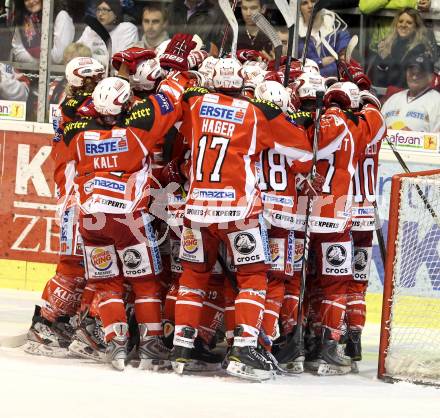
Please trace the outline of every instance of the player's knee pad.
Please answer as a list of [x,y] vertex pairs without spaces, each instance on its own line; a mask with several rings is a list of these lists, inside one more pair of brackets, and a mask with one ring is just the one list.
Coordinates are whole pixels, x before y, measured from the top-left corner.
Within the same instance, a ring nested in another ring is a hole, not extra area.
[[321,277],[325,277],[330,280],[326,281],[342,280],[345,278],[350,278],[353,273],[352,265],[353,253],[352,241],[346,241],[344,242],[322,242],[320,250],[322,259],[321,262],[322,270],[319,272]]
[[151,251],[155,250],[151,247],[147,247],[146,243],[139,243],[139,244],[128,246],[121,250],[117,251],[122,263],[123,275],[129,279],[141,279],[146,277],[159,275],[162,269],[160,258],[154,262],[154,255]]
[[86,245],[84,248],[85,256],[85,262],[86,272],[88,280],[92,280],[113,279],[119,276],[119,271],[116,251],[114,245],[102,246],[90,246]]
[[239,269],[257,264],[263,264],[270,259],[270,254],[267,238],[263,239],[259,226],[245,230],[232,232],[227,234],[227,237],[229,241],[229,245],[232,251],[232,257],[234,265]]
[[369,276],[372,257],[372,247],[364,247],[354,246],[354,269],[353,280],[363,282],[368,282]]

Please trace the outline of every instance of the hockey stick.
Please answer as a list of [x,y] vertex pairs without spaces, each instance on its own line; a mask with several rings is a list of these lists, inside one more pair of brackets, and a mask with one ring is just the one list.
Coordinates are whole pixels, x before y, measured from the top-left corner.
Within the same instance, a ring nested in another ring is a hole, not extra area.
[[[219,58],[221,58],[224,52],[226,41],[229,34],[230,26],[231,28],[230,24],[226,23],[225,22],[223,29],[223,35],[219,52],[218,54]],[[238,1],[239,0],[233,0],[232,9],[234,11],[235,11]]]
[[[386,248],[379,212],[376,200],[371,203],[373,204],[375,220],[375,229],[380,251],[381,259],[385,268],[386,262]],[[354,35],[350,40],[346,48],[343,60],[339,60],[339,55],[336,59],[338,64],[341,64],[345,73],[350,81],[354,83],[354,80],[352,75],[349,71],[346,63],[351,61],[351,57],[354,49],[357,45],[358,41],[357,35]]]
[[233,36],[231,48],[231,56],[236,58],[237,53],[238,31],[238,23],[233,10],[228,0],[218,0],[219,5],[229,24],[232,30]]
[[260,13],[256,13],[251,17],[259,29],[268,37],[272,44],[274,48],[275,56],[275,71],[278,71],[280,66],[282,51],[282,42],[279,35],[267,19]]
[[309,45],[312,30],[314,21],[318,11],[319,0],[317,0],[314,4],[312,10],[311,15],[309,19],[306,35],[302,54],[302,60],[304,66],[305,62],[307,56]]
[[296,16],[293,12],[291,7],[294,3],[293,0],[291,5],[287,4],[287,0],[274,0],[283,17],[286,22],[288,29],[288,39],[287,56],[287,60],[285,66],[284,80],[283,84],[286,88],[288,85],[289,77],[292,58],[293,45],[294,39],[294,35]]
[[108,57],[107,72],[107,76],[111,75],[110,74],[112,55],[112,40],[110,35],[106,28],[99,22],[96,18],[89,15],[86,15],[84,22],[102,39],[106,46],[108,53],[109,59]]
[[[303,251],[303,257],[301,269],[300,291],[297,309],[297,323],[293,333],[285,346],[279,351],[277,356],[280,363],[284,363],[280,359],[284,357],[287,358],[297,351],[302,349],[303,345],[303,306],[306,283],[307,270],[309,259],[309,255],[311,236],[311,216],[314,202],[314,198],[308,195],[305,217]],[[316,176],[317,168],[317,161],[318,143],[320,131],[320,120],[322,115],[324,91],[318,90],[316,93],[316,102],[317,104],[314,128],[312,166],[310,174],[310,182],[311,184]]]

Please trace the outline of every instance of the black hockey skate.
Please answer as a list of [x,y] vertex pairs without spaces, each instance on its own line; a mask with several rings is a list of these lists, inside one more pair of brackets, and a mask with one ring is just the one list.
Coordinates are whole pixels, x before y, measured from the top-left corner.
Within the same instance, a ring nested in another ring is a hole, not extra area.
[[347,335],[347,339],[345,349],[345,355],[352,359],[352,373],[358,373],[359,371],[358,367],[357,362],[362,360],[362,355],[361,336],[362,330],[349,330]]
[[340,351],[338,341],[330,339],[330,331],[324,327],[322,343],[320,354],[320,362],[317,374],[321,376],[342,375],[350,373],[352,361]]
[[185,366],[185,370],[193,372],[216,371],[221,368],[221,364],[223,360],[223,356],[219,354],[213,353],[209,347],[201,338],[197,337],[194,341],[194,347],[191,353],[191,361]]
[[169,368],[171,364],[170,359],[171,350],[165,346],[161,336],[149,336],[147,326],[144,324],[139,324],[139,331],[140,339],[138,349],[138,354],[140,361],[139,368],[146,370],[157,370]]
[[191,327],[184,327],[182,330],[182,335],[175,335],[174,340],[174,347],[171,353],[171,363],[174,371],[179,374],[182,374],[187,367],[192,361],[192,353],[194,346],[194,341],[196,333],[195,329]]
[[41,316],[41,310],[40,306],[36,305],[32,320],[32,324],[27,334],[27,340],[24,346],[24,351],[30,354],[61,358],[68,357],[68,347],[71,341],[71,336],[73,332],[73,329],[68,322],[68,318],[61,318],[54,323],[51,322]]
[[[273,376],[273,366],[269,360],[254,346],[238,346],[234,345],[231,350],[228,356],[229,363],[226,370],[227,373],[233,376],[254,381],[262,381],[271,379]],[[243,332],[243,327],[237,327],[234,332],[235,337],[240,337]]]
[[125,361],[127,357],[128,335],[128,324],[123,322],[113,324],[113,330],[116,335],[108,342],[106,350],[106,354],[107,360],[116,370],[123,371],[125,368]]
[[82,358],[91,359],[100,362],[107,362],[106,353],[107,345],[104,338],[104,333],[100,321],[87,315],[81,322],[78,328],[75,332],[71,343],[69,346],[69,353],[71,353]]
[[305,352],[304,347],[304,343],[302,338],[297,338],[296,333],[296,325],[292,333],[288,337],[284,343],[280,345],[275,355],[275,357],[283,371],[293,374],[298,374],[303,373],[304,369]]
[[319,367],[320,361],[320,356],[322,340],[322,336],[310,335],[306,334],[305,341],[305,351],[304,370],[312,372],[317,372]]

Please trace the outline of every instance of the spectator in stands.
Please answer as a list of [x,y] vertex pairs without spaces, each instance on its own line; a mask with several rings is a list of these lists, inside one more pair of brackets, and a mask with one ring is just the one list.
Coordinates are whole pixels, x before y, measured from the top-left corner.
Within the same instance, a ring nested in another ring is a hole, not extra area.
[[414,58],[407,63],[405,73],[408,89],[396,93],[389,98],[383,105],[382,110],[387,126],[390,129],[437,133],[440,132],[440,93],[432,88],[432,84],[434,73],[434,66],[431,58],[427,53]]
[[[133,24],[129,22],[121,22],[122,10],[121,4],[119,0],[97,1],[96,16],[99,22],[107,29],[110,34],[112,42],[112,54],[127,49],[139,41],[137,27]],[[92,56],[104,65],[108,66],[109,52],[103,40],[88,26],[87,26],[77,42],[89,46],[92,51]]]
[[378,45],[378,51],[370,60],[368,72],[374,85],[383,87],[391,85],[399,87],[406,87],[405,73],[401,69],[406,67],[411,56],[421,55],[426,52],[434,57],[436,53],[436,47],[433,42],[429,37],[427,29],[418,11],[411,8],[406,8],[397,13],[393,21],[391,33],[382,40]]
[[0,100],[22,101],[26,101],[28,97],[29,93],[29,80],[22,74],[14,69],[11,65],[0,63]]
[[261,32],[252,19],[253,14],[258,13],[264,14],[266,10],[266,7],[262,0],[241,0],[241,11],[242,21],[239,27],[237,49],[250,49],[255,50],[269,54],[272,49],[271,41]]
[[[337,69],[336,60],[332,55],[331,50],[339,54],[347,47],[350,37],[346,23],[335,13],[324,8],[317,12],[313,25],[312,32],[308,48],[307,57],[318,63],[322,75],[326,77],[331,76],[337,76]],[[308,24],[313,8],[315,0],[300,0],[299,32],[298,55],[301,56],[305,45],[305,38]]]
[[168,7],[169,15],[168,19],[170,35],[180,32],[199,35],[204,43],[205,49],[212,54],[216,55],[220,45],[219,38],[221,39],[220,30],[221,32],[221,23],[223,20],[222,13],[217,6],[213,6],[206,0],[173,0],[172,4]]
[[[66,93],[67,81],[64,74],[56,78],[50,82],[48,94],[50,104],[59,104],[65,99]],[[83,44],[78,42],[76,43],[72,43],[65,48],[63,59],[64,66],[74,58],[79,57],[92,57],[92,52],[90,48]]]
[[170,39],[167,31],[168,17],[168,12],[162,3],[156,2],[155,3],[151,3],[144,7],[142,14],[142,22],[143,36],[137,46],[149,49],[154,49],[164,41]]
[[[38,63],[40,56],[40,52],[42,21],[42,0],[17,0],[16,5],[15,31],[12,41],[12,60],[19,62],[23,62]],[[51,57],[52,63],[61,63],[65,47],[73,41],[75,33],[73,21],[68,11],[68,2],[65,0],[55,1],[53,36],[53,45],[51,51]]]

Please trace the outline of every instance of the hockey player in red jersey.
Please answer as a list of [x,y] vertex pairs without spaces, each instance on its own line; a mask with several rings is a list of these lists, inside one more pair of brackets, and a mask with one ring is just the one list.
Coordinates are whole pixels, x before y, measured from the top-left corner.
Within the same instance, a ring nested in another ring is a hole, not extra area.
[[77,206],[72,202],[73,182],[73,171],[63,158],[66,148],[63,139],[64,128],[65,124],[80,117],[81,108],[90,100],[91,93],[98,82],[104,75],[104,67],[94,59],[86,57],[79,57],[72,60],[67,64],[65,72],[68,85],[66,98],[61,104],[54,119],[55,136],[52,145],[51,156],[55,163],[54,178],[59,199],[60,223],[60,251],[55,276],[48,281],[42,295],[43,304],[41,308],[36,306],[32,324],[27,337],[28,341],[25,347],[27,353],[53,356],[66,356],[73,330],[68,321],[77,312],[85,284],[81,239],[77,229]]
[[[366,307],[365,296],[367,288],[372,258],[372,246],[374,230],[382,225],[376,225],[375,213],[376,191],[376,186],[378,170],[378,162],[381,140],[376,143],[369,145],[359,159],[355,174],[353,178],[353,218],[351,231],[352,235],[354,252],[354,264],[353,279],[348,285],[346,314],[347,336],[345,354],[352,358],[353,362],[360,361],[362,357],[361,342],[361,335],[366,319]],[[380,110],[380,101],[368,91],[360,91],[360,97],[361,105],[368,103]],[[385,130],[383,137],[387,134]]]
[[325,179],[320,197],[315,199],[311,217],[311,245],[315,252],[317,261],[317,282],[323,294],[320,312],[322,327],[322,336],[318,374],[326,375],[348,373],[351,369],[351,359],[338,355],[337,346],[341,335],[347,300],[348,286],[352,278],[352,242],[350,233],[351,225],[352,180],[358,160],[368,145],[372,146],[382,139],[385,129],[383,118],[377,108],[368,104],[358,113],[352,112],[359,107],[359,89],[355,84],[348,82],[334,84],[325,92],[324,103],[328,109],[326,113],[336,115],[345,121],[349,129],[348,135],[345,136],[339,149],[327,158],[318,160],[317,171]]
[[[216,93],[211,95],[207,90],[199,88],[188,89],[183,96],[182,103],[184,115],[181,131],[188,140],[192,152],[190,189],[186,205],[180,257],[184,267],[176,304],[176,326],[174,342],[174,366],[177,371],[182,372],[185,364],[189,361],[200,318],[200,311],[210,270],[216,260],[219,242],[224,242],[231,254],[236,267],[239,292],[235,301],[235,316],[236,326],[233,346],[229,355],[228,374],[255,380],[268,379],[272,374],[270,363],[256,349],[263,314],[266,291],[266,260],[269,253],[266,239],[262,236],[258,217],[262,212],[260,195],[257,185],[255,165],[256,157],[262,150],[270,148],[285,155],[293,160],[306,160],[311,158],[311,148],[304,131],[285,116],[277,105],[263,100],[239,97],[243,82],[240,74],[241,66],[235,59],[219,59],[216,65],[213,80]],[[339,126],[343,132],[345,126],[342,121]],[[334,141],[332,146],[337,147],[338,143]]]

